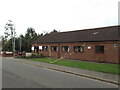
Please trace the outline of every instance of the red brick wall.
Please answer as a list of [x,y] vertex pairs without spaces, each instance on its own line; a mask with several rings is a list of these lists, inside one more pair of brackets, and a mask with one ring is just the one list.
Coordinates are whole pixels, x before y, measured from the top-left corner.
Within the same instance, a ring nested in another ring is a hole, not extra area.
[[[7,53],[4,51],[2,55],[2,57],[13,57],[13,53]],[[26,52],[24,50],[22,53],[22,56],[26,56]],[[17,52],[16,51],[15,56],[19,56],[19,53]]]
[[[50,46],[49,48],[47,49],[51,50],[51,48],[50,47],[52,46],[56,46],[60,47],[57,49],[60,50],[55,52],[48,51],[39,51],[39,53],[45,55],[45,56],[49,56],[50,55],[51,57],[59,58],[60,57],[64,55],[65,55],[66,52],[62,52],[61,50],[61,46],[70,46],[70,53],[71,51],[72,55],[67,55],[67,57],[65,58],[72,59],[90,61],[105,62],[115,63],[119,63],[120,54],[120,50],[118,49],[118,45],[115,47],[114,48],[114,44],[118,44],[119,43],[116,41],[113,42],[111,41],[107,42],[87,42],[73,43],[69,43],[53,44],[37,44],[38,47],[39,46]],[[104,53],[101,54],[95,53],[95,46],[98,45],[103,45],[104,47]],[[80,53],[81,52],[77,53],[73,53],[74,51],[74,46],[84,46],[84,52]],[[88,46],[91,46],[91,49],[88,49]],[[32,45],[35,46],[36,46],[36,45]],[[51,52],[51,56],[50,53],[50,52]]]
[[10,53],[8,54],[4,51],[3,50],[2,57],[13,57],[13,53]]
[[2,57],[13,57],[13,54],[2,54]]

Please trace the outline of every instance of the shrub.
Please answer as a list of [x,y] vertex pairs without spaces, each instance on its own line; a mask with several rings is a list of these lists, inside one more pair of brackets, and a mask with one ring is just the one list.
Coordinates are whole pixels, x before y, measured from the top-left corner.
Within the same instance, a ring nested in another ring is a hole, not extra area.
[[26,57],[27,58],[41,58],[46,57],[42,54],[39,54],[35,53],[30,56]]
[[17,58],[26,58],[26,56],[16,56],[18,57],[14,57]]

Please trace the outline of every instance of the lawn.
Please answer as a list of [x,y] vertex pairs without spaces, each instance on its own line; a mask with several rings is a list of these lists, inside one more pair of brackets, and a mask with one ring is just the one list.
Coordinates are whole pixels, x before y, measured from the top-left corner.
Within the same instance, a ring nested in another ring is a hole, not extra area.
[[[60,60],[60,61],[52,63],[53,64],[61,65],[71,67],[83,69],[95,71],[107,73],[115,74],[119,74],[120,76],[120,70],[117,68],[120,67],[120,65],[116,64],[101,63],[90,62],[80,61],[65,60]],[[54,61],[57,59],[52,59],[48,60],[50,59],[46,57],[44,58],[27,58],[27,60],[37,61],[46,63],[50,63],[50,61]]]

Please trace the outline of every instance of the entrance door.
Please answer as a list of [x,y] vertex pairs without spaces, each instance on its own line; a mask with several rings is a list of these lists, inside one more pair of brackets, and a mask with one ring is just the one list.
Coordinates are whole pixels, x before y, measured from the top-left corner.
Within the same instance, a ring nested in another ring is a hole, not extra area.
[[94,56],[96,56],[96,60],[99,62],[105,62],[104,59],[104,46],[102,45],[96,45],[95,47],[95,51],[96,55]]

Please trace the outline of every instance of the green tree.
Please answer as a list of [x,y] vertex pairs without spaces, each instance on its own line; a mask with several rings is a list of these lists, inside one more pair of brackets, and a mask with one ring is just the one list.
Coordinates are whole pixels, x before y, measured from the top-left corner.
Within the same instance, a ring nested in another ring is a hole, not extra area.
[[[30,52],[31,52],[31,45],[32,47],[31,43],[36,40],[39,36],[38,34],[37,36],[37,34],[33,28],[31,27],[29,28],[28,28],[24,38],[23,37],[23,41],[22,46],[25,51]],[[23,45],[24,45],[24,46],[23,47]]]
[[[4,31],[5,36],[4,39],[7,39],[10,35],[10,39],[6,42],[4,47],[6,47],[4,49],[8,51],[9,51],[9,50],[14,52],[14,56],[15,54],[15,35],[16,37],[15,27],[12,21],[10,20],[8,20],[7,24],[6,22],[4,29],[5,27],[5,33]],[[12,43],[12,47],[11,45]],[[3,41],[4,41],[4,40],[3,39]],[[12,49],[11,50],[11,48],[12,48]]]
[[2,38],[2,51],[5,51],[5,44],[7,41],[5,37],[3,35]]
[[44,31],[44,35],[52,34],[57,33],[59,32],[55,29],[52,29],[54,30],[50,32]]
[[54,30],[49,33],[49,34],[58,33],[58,31],[54,29]]
[[[39,38],[39,37],[44,36],[43,33],[39,34],[36,33],[34,28],[30,27],[29,27],[26,32],[25,35],[22,35],[22,34],[18,37],[15,38],[15,50],[20,51],[21,50],[22,51],[31,52],[31,50],[32,42],[33,42]],[[6,27],[6,33],[5,34],[6,36],[2,38],[2,46],[4,51],[12,51],[13,39],[11,38],[7,39],[11,32],[10,33]],[[49,33],[48,32],[44,35],[48,34],[51,34],[59,32],[58,31],[54,29],[54,30]]]

